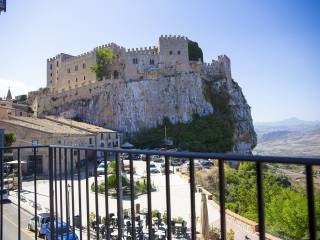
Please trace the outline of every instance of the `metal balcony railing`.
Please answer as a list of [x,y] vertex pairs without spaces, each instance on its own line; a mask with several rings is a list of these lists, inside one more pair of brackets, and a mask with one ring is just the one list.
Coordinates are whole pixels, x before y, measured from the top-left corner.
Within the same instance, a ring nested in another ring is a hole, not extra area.
[[[30,146],[1,148],[1,160],[0,179],[4,178],[4,171],[3,152],[8,150],[16,152],[18,184],[17,193],[17,226],[18,240],[23,239],[21,231],[21,206],[23,198],[21,193],[22,175],[22,166],[21,153],[27,151],[34,156],[32,177],[34,192],[33,202],[34,208],[33,216],[38,216],[38,204],[39,193],[37,188],[40,174],[36,161],[39,161],[37,157],[38,151],[46,152],[48,156],[42,159],[43,166],[48,168],[48,175],[43,179],[48,180],[49,216],[48,227],[57,231],[50,231],[50,236],[46,235],[48,239],[63,239],[64,232],[54,228],[65,219],[67,235],[72,234],[74,240],[77,234],[79,239],[157,239],[155,232],[152,213],[152,184],[150,166],[151,156],[155,155],[164,156],[165,192],[166,220],[165,239],[173,239],[171,194],[170,175],[170,162],[172,157],[187,159],[189,166],[189,179],[190,199],[185,199],[181,201],[190,201],[190,231],[181,239],[196,239],[197,235],[196,208],[195,191],[196,193],[194,159],[216,159],[218,163],[220,218],[220,239],[226,239],[225,178],[225,162],[230,160],[239,161],[250,161],[255,163],[258,211],[259,236],[261,240],[265,239],[265,216],[263,178],[263,163],[299,164],[305,166],[308,210],[308,219],[309,239],[316,240],[316,229],[315,206],[312,166],[320,164],[320,159],[312,158],[279,157],[207,153],[168,151],[156,151],[79,147],[56,145],[49,146]],[[145,160],[147,207],[145,215],[146,231],[142,231],[135,207],[134,162],[137,154],[145,155]],[[115,159],[115,178],[116,186],[115,196],[117,204],[116,211],[116,219],[110,212],[110,204],[108,182],[108,162],[111,155]],[[130,213],[124,213],[123,206],[123,182],[122,178],[123,164],[121,156],[127,153],[129,164],[129,189]],[[94,158],[100,158],[104,164],[104,202],[99,194],[98,175],[97,170],[98,164],[96,160],[89,162],[89,155]],[[1,194],[0,239],[4,239],[3,234],[6,224],[3,218],[3,194]],[[39,233],[39,223],[35,221],[34,239],[38,239]],[[103,206],[105,218],[104,224],[100,224],[102,215],[98,208]],[[94,201],[90,201],[89,193],[92,187],[95,196]],[[95,215],[93,220],[89,209],[94,208]],[[5,188],[3,180],[1,180],[1,193]],[[93,178],[93,186],[89,184],[89,177]],[[85,193],[83,186],[81,180],[85,181]],[[82,155],[86,161],[81,161]],[[116,235],[110,234],[116,230]],[[124,218],[130,219],[125,223]]]

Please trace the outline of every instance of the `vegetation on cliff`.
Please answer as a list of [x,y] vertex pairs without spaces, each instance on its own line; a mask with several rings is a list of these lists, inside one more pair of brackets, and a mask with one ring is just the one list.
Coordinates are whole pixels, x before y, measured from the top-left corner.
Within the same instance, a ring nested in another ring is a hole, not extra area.
[[[308,215],[306,191],[303,187],[293,185],[289,182],[288,177],[276,175],[266,164],[264,167],[264,198],[265,206],[266,228],[267,232],[285,239],[308,239]],[[256,179],[255,164],[248,162],[242,162],[237,169],[226,166],[225,172],[226,182],[226,208],[240,215],[257,222],[258,219]],[[219,200],[219,190],[218,169],[214,168],[209,170],[196,172],[196,184],[200,185],[209,190],[217,201]],[[316,218],[320,220],[320,194],[317,192],[315,197],[316,203]],[[320,226],[317,230],[320,231]]]
[[191,121],[187,123],[180,123],[172,124],[168,118],[164,118],[163,123],[158,127],[150,129],[145,129],[134,135],[131,140],[134,145],[138,147],[162,147],[164,142],[165,129],[167,135],[173,142],[173,147],[184,150],[207,152],[226,152],[231,151],[234,144],[233,138],[234,128],[234,120],[229,105],[229,99],[230,97],[228,93],[224,91],[217,91],[209,82],[203,85],[203,90],[206,100],[212,104],[214,108],[214,113],[207,116],[201,117],[197,114],[194,114]]
[[90,69],[92,72],[96,73],[96,76],[98,80],[102,80],[104,76],[105,77],[106,77],[108,73],[107,69],[107,65],[111,63],[114,59],[114,57],[113,50],[110,48],[102,48],[96,50],[97,62],[96,64],[91,66]]
[[203,54],[202,50],[198,45],[198,43],[193,41],[189,41],[188,44],[189,60],[194,61],[198,61],[199,59],[200,58],[203,63]]

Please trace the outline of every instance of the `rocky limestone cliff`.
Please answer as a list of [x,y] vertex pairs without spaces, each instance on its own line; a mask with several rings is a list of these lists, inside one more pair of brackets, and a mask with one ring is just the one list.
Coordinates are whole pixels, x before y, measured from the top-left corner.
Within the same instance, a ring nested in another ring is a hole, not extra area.
[[124,81],[103,81],[90,88],[91,96],[83,97],[74,97],[79,94],[78,89],[76,94],[72,93],[51,97],[47,95],[38,97],[38,100],[42,115],[51,114],[58,114],[70,118],[80,119],[84,121],[118,130],[127,133],[134,133],[146,128],[152,128],[162,123],[164,117],[168,117],[172,123],[187,122],[191,120],[194,113],[204,116],[211,114],[215,114],[215,107],[206,98],[204,91],[204,87],[208,82],[216,89],[226,91],[230,97],[230,101],[229,106],[231,110],[235,123],[233,152],[244,153],[250,153],[252,148],[256,146],[256,135],[254,131],[250,109],[242,92],[238,84],[231,79],[221,76],[217,80],[217,76],[211,75],[207,72],[202,72],[191,71],[187,72],[177,72],[174,74],[166,75],[153,79],[148,79]]

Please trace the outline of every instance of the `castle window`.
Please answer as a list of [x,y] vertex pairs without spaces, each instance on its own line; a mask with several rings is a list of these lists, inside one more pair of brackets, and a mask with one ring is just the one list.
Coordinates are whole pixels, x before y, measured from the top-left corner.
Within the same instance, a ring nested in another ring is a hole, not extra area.
[[89,138],[89,144],[92,144],[92,138]]
[[57,61],[56,66],[59,67],[59,61]]
[[154,59],[150,59],[150,65],[154,65]]
[[76,77],[76,82],[78,82],[78,79]]
[[169,51],[169,54],[172,55],[174,53],[171,51]]
[[50,64],[50,70],[52,70],[52,64]]
[[20,116],[22,116],[22,112],[20,112]]
[[52,77],[52,73],[50,73],[51,78]]
[[69,67],[67,70],[67,73],[70,73],[71,72]]
[[83,69],[87,68],[86,67],[86,63],[83,63]]
[[92,91],[92,89],[89,89],[89,93],[93,92]]
[[83,80],[86,80],[86,77],[84,75]]
[[75,71],[78,71],[78,65],[75,66]]
[[181,53],[180,49],[178,52],[177,50],[177,54],[180,55]]
[[133,64],[138,64],[138,59],[137,58],[133,58]]
[[119,75],[118,71],[115,70],[113,74],[114,79],[118,79]]
[[101,133],[101,140],[105,139],[104,138],[103,133]]

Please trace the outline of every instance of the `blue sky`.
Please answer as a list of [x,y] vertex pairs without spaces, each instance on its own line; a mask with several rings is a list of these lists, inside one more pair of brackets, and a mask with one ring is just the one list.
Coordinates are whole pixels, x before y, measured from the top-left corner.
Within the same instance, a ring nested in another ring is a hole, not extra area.
[[53,1],[33,0],[26,1],[16,0],[8,0],[7,13],[0,15],[0,96],[4,96],[10,85],[14,96],[46,85],[46,59],[62,52],[76,54],[91,50],[96,46],[111,42],[115,42],[126,47],[140,47],[156,45],[158,37],[162,34],[181,34],[197,41],[203,50],[205,60],[210,61],[220,54],[226,54],[231,58],[233,78],[239,83],[252,109],[254,121],[275,121],[295,116],[307,120],[320,120],[319,92],[320,88],[320,1],[270,0],[266,1],[246,0],[207,1],[167,0],[118,0],[114,1],[106,0],[57,0]]

